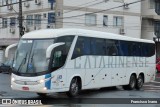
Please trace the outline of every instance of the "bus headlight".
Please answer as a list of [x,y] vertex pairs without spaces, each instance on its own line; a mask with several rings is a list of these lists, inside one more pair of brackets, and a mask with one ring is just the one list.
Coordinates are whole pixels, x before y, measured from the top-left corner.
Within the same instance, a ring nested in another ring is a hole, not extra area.
[[46,80],[43,79],[39,80],[39,83],[44,83],[45,81]]
[[47,90],[46,86],[45,88],[44,86],[43,90]]
[[12,80],[13,83],[15,80],[15,78],[13,76],[11,80]]
[[50,80],[51,78],[51,77],[46,79],[42,79],[38,81],[40,84]]

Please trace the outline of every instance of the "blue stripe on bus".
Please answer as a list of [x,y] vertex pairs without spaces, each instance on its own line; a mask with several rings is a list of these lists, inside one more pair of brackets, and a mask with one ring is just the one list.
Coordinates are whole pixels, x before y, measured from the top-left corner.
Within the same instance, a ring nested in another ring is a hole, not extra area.
[[[51,89],[51,79],[49,79],[49,80],[45,82],[45,86],[47,89]],[[45,76],[45,80],[46,79],[51,77],[51,74],[46,74]]]

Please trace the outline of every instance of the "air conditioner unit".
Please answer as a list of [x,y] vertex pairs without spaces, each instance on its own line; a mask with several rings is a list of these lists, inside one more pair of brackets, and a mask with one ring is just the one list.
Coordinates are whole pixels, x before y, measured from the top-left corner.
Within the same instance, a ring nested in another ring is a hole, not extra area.
[[15,28],[10,28],[10,33],[15,33]]
[[43,15],[44,18],[47,18],[47,14],[45,12]]
[[124,28],[120,28],[119,33],[121,34],[125,34],[125,29]]
[[128,3],[124,3],[124,9],[129,9],[129,7]]
[[14,8],[12,7],[14,6],[10,5],[6,7],[9,9],[7,10],[12,10]]
[[41,3],[41,0],[35,0],[35,4],[38,5],[42,4]]
[[29,2],[24,2],[24,6],[27,7],[31,6],[30,5]]

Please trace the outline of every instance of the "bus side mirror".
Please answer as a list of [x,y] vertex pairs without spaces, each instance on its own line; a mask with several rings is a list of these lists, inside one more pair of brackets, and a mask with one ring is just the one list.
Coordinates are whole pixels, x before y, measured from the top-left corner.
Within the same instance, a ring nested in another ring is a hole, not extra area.
[[49,59],[51,55],[51,53],[54,48],[65,44],[64,42],[59,42],[61,43],[55,43],[49,46],[46,51],[46,59]]
[[16,43],[11,45],[10,45],[6,48],[5,53],[5,57],[8,58],[9,52],[9,50],[15,47],[17,47],[18,43]]

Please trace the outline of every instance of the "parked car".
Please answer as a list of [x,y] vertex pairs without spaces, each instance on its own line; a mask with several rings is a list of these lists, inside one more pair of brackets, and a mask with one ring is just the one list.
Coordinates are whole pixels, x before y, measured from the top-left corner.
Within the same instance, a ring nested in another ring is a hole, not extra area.
[[12,61],[7,61],[3,63],[1,63],[0,68],[0,72],[7,73],[11,73],[12,69],[11,65],[12,67]]
[[156,65],[157,74],[158,73],[160,73],[160,60]]

